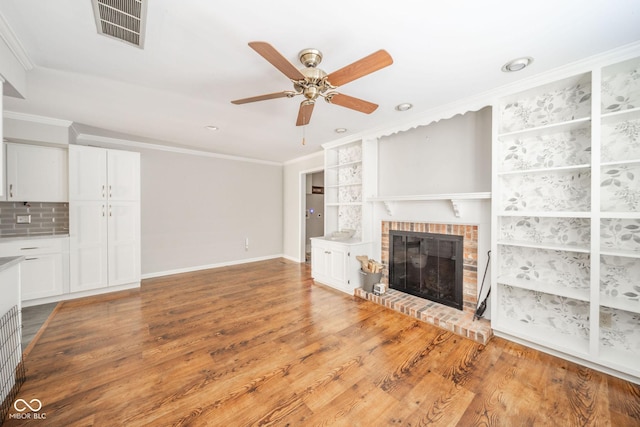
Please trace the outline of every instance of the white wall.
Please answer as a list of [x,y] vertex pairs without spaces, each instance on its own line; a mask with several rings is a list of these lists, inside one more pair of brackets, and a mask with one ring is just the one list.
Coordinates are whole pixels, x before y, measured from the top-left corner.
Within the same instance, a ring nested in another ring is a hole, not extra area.
[[[141,155],[141,190],[142,274],[147,276],[167,272],[181,271],[235,262],[282,256],[282,217],[283,195],[282,166],[241,161],[156,150],[140,149]],[[249,249],[245,250],[245,238],[249,238]]]
[[324,166],[324,151],[321,150],[310,155],[285,164],[284,169],[284,176],[283,189],[284,193],[283,206],[283,215],[282,220],[284,225],[283,232],[283,253],[286,258],[300,262],[304,261],[301,251],[303,243],[301,233],[302,222],[304,215],[302,199],[306,193],[305,188],[306,183],[302,181],[301,173],[304,173],[322,170]]
[[491,109],[487,107],[477,112],[470,112],[404,132],[380,138],[379,146],[378,195],[383,196],[416,195],[467,192],[486,192],[491,190]]

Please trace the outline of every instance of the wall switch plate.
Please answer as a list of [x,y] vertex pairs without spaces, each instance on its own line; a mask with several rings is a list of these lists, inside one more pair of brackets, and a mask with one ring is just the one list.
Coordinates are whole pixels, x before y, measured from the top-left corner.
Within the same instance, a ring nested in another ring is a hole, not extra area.
[[31,222],[31,216],[30,214],[28,215],[17,215],[16,218],[16,223],[19,224],[30,224]]

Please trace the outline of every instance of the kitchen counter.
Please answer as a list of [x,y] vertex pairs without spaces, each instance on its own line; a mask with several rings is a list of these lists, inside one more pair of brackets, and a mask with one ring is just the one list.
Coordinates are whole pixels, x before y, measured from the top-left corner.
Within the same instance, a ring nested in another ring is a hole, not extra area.
[[12,257],[0,257],[0,271],[2,271],[8,269],[13,266],[18,264],[25,258],[22,256],[14,256]]
[[20,240],[42,239],[57,238],[68,238],[70,234],[66,233],[62,234],[38,234],[22,235],[0,236],[0,243],[5,242]]

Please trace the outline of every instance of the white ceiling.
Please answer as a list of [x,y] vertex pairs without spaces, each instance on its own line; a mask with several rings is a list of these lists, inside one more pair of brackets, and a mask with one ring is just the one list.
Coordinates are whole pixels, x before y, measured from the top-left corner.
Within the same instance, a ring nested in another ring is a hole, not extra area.
[[[91,0],[0,0],[0,12],[16,35],[34,66],[28,73],[28,91],[26,100],[4,97],[5,110],[69,120],[94,128],[93,133],[146,141],[244,157],[282,162],[318,151],[322,143],[344,137],[335,133],[334,128],[346,127],[349,135],[390,124],[424,111],[541,73],[574,61],[640,40],[640,1],[625,0],[540,0],[527,2],[510,0],[404,1],[364,1],[326,0],[314,3],[285,0],[272,1],[149,0],[145,45],[143,50],[97,34]],[[379,108],[371,116],[322,102],[317,103],[310,123],[304,130],[307,145],[302,147],[303,128],[295,126],[300,98],[283,98],[242,105],[231,105],[230,100],[292,89],[288,79],[246,44],[255,41],[267,41],[297,66],[297,53],[304,48],[318,48],[325,56],[319,67],[330,73],[377,50],[386,49],[395,61],[391,66],[340,87],[340,92],[379,104]],[[535,57],[534,65],[519,73],[504,74],[500,69],[507,60],[522,56]],[[415,104],[410,113],[398,113],[394,106],[405,101]],[[205,129],[206,124],[220,127],[216,133]]]

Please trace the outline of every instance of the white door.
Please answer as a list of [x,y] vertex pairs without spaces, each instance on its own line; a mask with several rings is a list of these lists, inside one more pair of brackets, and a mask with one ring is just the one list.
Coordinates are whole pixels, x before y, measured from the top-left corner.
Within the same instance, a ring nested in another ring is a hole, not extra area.
[[109,286],[113,286],[140,281],[140,215],[139,204],[136,202],[109,202],[108,212],[109,270]]
[[92,147],[72,145],[69,148],[69,198],[71,201],[80,200],[106,200],[107,194],[107,173],[106,169],[107,161],[107,152],[105,149]]
[[79,201],[70,203],[69,211],[70,221],[70,291],[74,292],[107,287],[108,281],[107,260],[108,262],[107,207],[106,202]]
[[108,192],[110,200],[125,201],[132,201],[139,200],[140,196],[140,158],[139,153],[116,150],[107,150],[108,154],[107,164],[108,172]]
[[346,285],[347,281],[347,264],[348,258],[346,249],[340,246],[336,245],[331,247],[331,266],[330,275],[331,279],[335,284],[340,285]]

